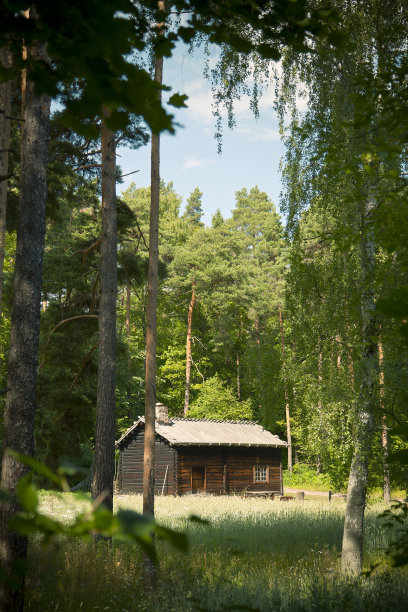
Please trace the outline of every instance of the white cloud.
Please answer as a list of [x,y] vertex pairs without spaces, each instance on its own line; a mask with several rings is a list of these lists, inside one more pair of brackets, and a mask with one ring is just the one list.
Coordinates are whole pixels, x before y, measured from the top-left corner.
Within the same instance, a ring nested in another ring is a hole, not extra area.
[[216,160],[213,158],[200,158],[193,156],[192,156],[185,159],[182,167],[184,171],[185,170],[203,167],[216,164]]
[[236,132],[254,142],[264,142],[271,141],[275,142],[280,140],[279,130],[271,128],[267,128],[254,122],[253,121],[253,125],[249,126],[238,125]]

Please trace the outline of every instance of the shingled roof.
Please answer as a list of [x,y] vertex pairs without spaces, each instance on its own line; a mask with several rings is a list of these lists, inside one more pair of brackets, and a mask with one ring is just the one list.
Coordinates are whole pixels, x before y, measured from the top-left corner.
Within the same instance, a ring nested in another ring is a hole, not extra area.
[[[174,418],[165,423],[156,421],[156,433],[172,445],[177,446],[236,446],[259,447],[286,447],[287,443],[271,433],[255,422],[238,420],[229,420],[219,421],[207,419],[188,419]],[[121,437],[116,443],[117,448],[121,446],[136,429],[144,425],[144,418],[140,417]]]

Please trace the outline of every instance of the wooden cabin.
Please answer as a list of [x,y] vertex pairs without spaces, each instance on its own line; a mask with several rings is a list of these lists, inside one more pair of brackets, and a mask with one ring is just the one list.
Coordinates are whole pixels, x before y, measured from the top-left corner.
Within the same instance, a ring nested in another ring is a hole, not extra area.
[[[167,408],[160,403],[156,407],[156,435],[155,450],[156,454],[155,487],[155,494],[178,495],[193,493],[224,494],[247,491],[256,492],[283,493],[281,452],[288,444],[256,423],[245,421],[223,421],[173,418],[169,420]],[[115,445],[120,451],[118,474],[119,493],[143,493],[143,481],[144,418],[140,417],[122,436]]]

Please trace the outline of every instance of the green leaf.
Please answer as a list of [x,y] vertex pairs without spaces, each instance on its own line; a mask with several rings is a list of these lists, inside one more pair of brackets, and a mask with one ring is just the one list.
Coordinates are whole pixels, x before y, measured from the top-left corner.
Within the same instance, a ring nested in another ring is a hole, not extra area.
[[189,547],[188,539],[185,533],[176,531],[156,524],[155,532],[158,538],[161,539],[166,540],[176,548],[184,552],[187,552]]
[[121,529],[122,533],[143,538],[152,538],[152,535],[155,529],[155,522],[153,517],[142,515],[133,511],[120,509],[116,515],[117,520]]
[[38,531],[38,527],[35,521],[32,517],[28,517],[25,513],[16,513],[9,522],[9,528],[15,531],[24,536],[39,532]]
[[276,61],[277,61],[281,58],[281,54],[277,48],[270,45],[266,43],[261,43],[257,48],[257,50],[262,57],[266,59],[272,59]]
[[189,521],[191,522],[198,523],[204,525],[209,526],[212,524],[207,519],[203,519],[203,518],[197,515],[191,514],[188,518]]
[[20,479],[17,485],[17,495],[20,502],[24,509],[28,512],[34,512],[38,506],[39,501],[36,487],[32,484],[31,479],[31,474],[28,474]]
[[62,533],[66,532],[67,529],[65,525],[59,521],[56,520],[41,514],[36,514],[35,519],[38,531],[44,535]]
[[58,467],[57,473],[58,471],[58,474],[71,476],[78,474],[86,474],[88,473],[88,469],[84,468],[85,467],[78,466],[67,461],[60,464],[62,465]]
[[188,98],[188,96],[184,94],[174,93],[170,98],[168,102],[168,104],[173,106],[177,108],[184,107],[182,108],[187,108],[187,106],[185,103]]
[[54,483],[61,487],[62,487],[62,479],[44,464],[38,461],[31,457],[10,449],[6,449],[6,453],[32,469],[32,470],[48,479],[49,481]]

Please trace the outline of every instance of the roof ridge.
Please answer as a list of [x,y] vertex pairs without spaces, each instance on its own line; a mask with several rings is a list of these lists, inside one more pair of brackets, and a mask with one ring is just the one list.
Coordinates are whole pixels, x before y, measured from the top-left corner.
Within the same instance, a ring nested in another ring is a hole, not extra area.
[[204,422],[223,423],[240,424],[261,425],[256,421],[241,419],[219,419],[205,418],[183,417],[170,417],[168,421],[180,421],[184,422],[188,421],[195,422]]

